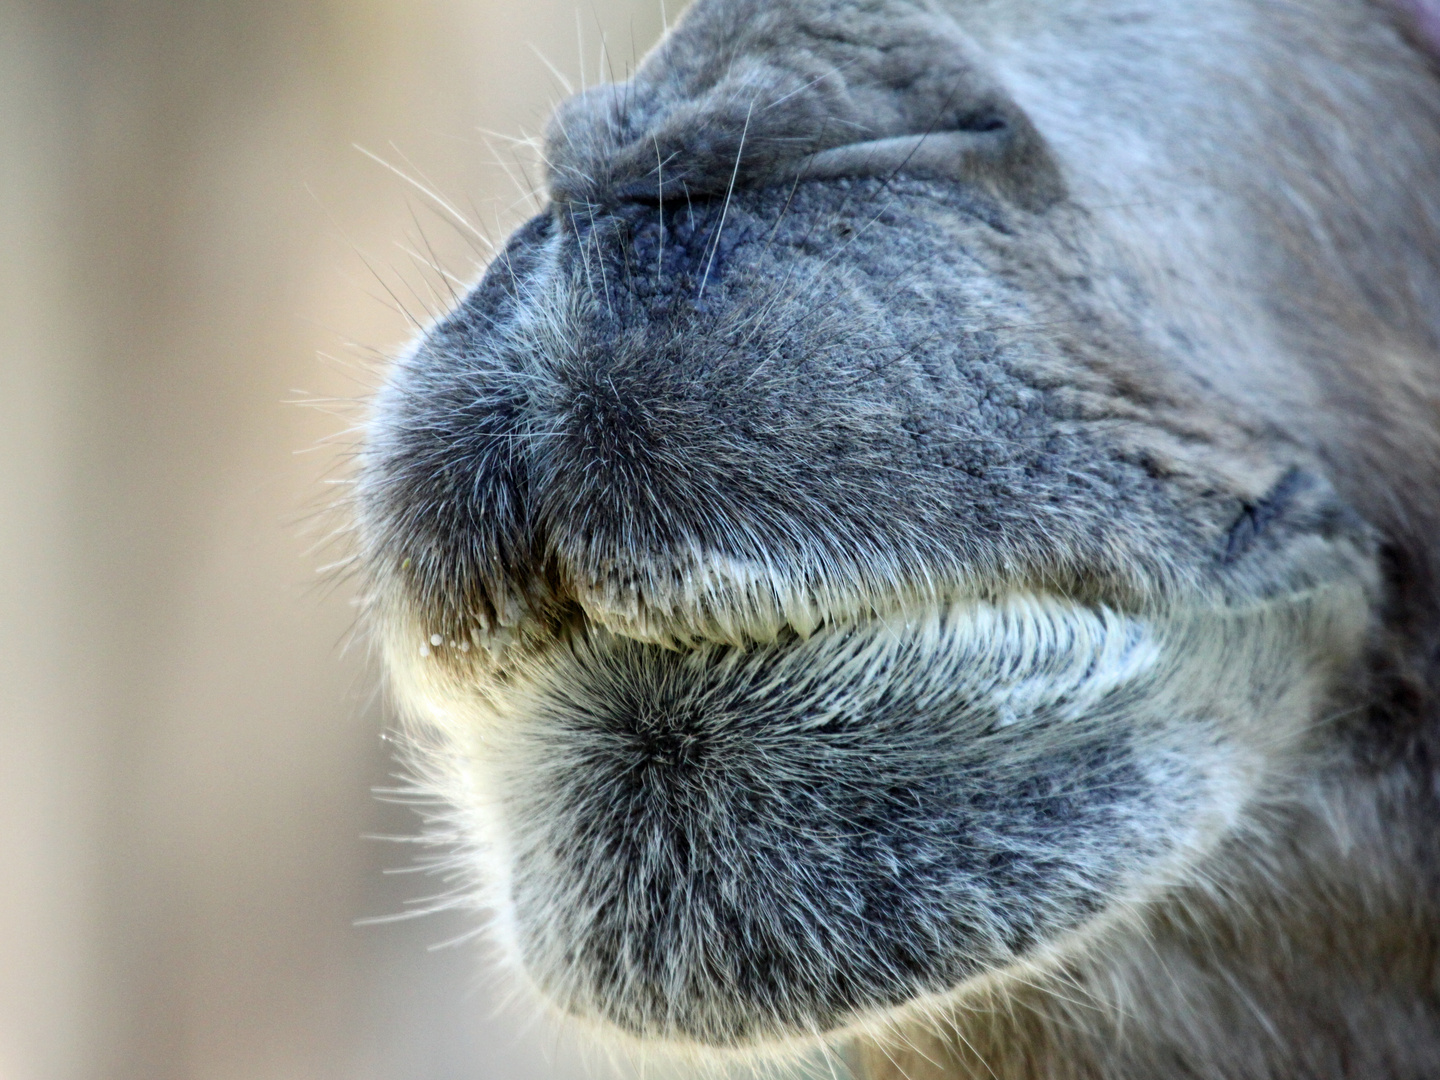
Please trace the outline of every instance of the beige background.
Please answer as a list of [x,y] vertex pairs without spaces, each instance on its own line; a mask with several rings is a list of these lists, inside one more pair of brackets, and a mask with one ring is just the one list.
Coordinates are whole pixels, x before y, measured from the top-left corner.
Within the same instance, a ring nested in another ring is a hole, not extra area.
[[[586,1074],[519,1010],[495,1013],[499,992],[472,944],[426,951],[470,926],[457,916],[356,928],[356,918],[397,912],[435,883],[381,871],[409,864],[410,850],[362,836],[415,831],[412,811],[375,801],[369,789],[387,782],[386,718],[364,650],[343,651],[352,616],[347,587],[316,574],[329,553],[309,550],[326,525],[324,478],[341,467],[349,406],[410,331],[397,305],[423,321],[441,279],[405,251],[433,246],[441,266],[470,281],[481,246],[432,211],[413,188],[351,146],[357,143],[431,182],[491,235],[502,234],[526,212],[483,132],[536,132],[560,86],[531,43],[569,79],[597,78],[602,29],[618,76],[660,31],[659,0],[0,0],[0,801],[0,1080],[335,1078],[532,1078]],[[307,409],[285,402],[339,398],[337,409]]]

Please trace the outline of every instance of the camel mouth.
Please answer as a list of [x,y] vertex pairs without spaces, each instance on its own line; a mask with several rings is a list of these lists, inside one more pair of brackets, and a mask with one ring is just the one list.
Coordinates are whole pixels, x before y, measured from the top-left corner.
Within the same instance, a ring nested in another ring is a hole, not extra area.
[[895,604],[884,612],[823,611],[806,635],[787,623],[764,639],[656,643],[597,623],[574,598],[548,620],[518,617],[510,646],[496,650],[428,636],[422,657],[412,622],[389,657],[402,695],[443,739],[421,782],[453,807],[473,874],[466,891],[491,911],[497,942],[541,997],[565,1015],[646,1042],[743,1050],[790,1046],[904,1015],[924,1002],[948,1002],[1009,972],[1039,970],[1098,941],[1106,926],[1186,880],[1249,811],[1259,758],[1303,737],[1336,657],[1353,655],[1362,625],[1359,583],[1344,580],[1258,604],[1127,610],[1052,593],[1022,591]]
[[1133,724],[1119,723],[1164,682],[1163,636],[1143,620],[1042,596],[941,606],[819,628],[806,639],[786,633],[772,643],[665,648],[592,627],[517,663],[487,695],[483,742],[468,764],[484,791],[495,876],[489,889],[509,951],[541,992],[561,1010],[643,1038],[734,1047],[829,1031],[1021,960],[1086,923],[1126,888],[1136,864],[1153,864],[1186,838],[1141,827],[1158,813],[1154,774]]

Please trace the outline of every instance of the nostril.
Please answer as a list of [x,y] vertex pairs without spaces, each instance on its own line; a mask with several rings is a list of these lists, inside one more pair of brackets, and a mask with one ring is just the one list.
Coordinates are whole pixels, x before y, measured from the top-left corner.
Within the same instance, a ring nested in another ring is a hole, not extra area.
[[956,126],[955,130],[967,131],[981,134],[1001,131],[1006,129],[1009,125],[1005,117],[994,112],[988,111],[981,113],[971,114],[961,118]]
[[951,121],[924,130],[846,144],[811,154],[804,161],[799,175],[806,180],[875,177],[890,179],[898,174],[956,182],[978,187],[1034,213],[1042,211],[1064,196],[1064,183],[1042,137],[1022,111],[1005,101],[960,114]]

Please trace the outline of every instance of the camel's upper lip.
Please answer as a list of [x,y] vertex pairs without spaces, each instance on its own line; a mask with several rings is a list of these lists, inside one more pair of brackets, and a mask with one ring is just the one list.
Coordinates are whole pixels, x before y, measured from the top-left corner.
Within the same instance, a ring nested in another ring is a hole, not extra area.
[[504,621],[458,629],[426,624],[422,619],[398,620],[408,627],[399,646],[402,653],[477,685],[498,685],[552,666],[553,657],[580,642],[604,641],[621,648],[627,642],[680,655],[716,656],[718,650],[742,654],[757,650],[773,656],[829,647],[825,643],[853,635],[880,632],[896,644],[940,632],[937,628],[996,612],[1044,611],[1048,620],[1065,611],[1080,619],[1131,618],[1116,607],[1068,598],[1058,594],[1019,590],[997,593],[956,587],[943,591],[835,595],[820,603],[814,595],[775,597],[770,607],[701,606],[697,611],[657,613],[634,607],[618,610],[572,601],[545,611],[516,610]]
[[496,670],[520,657],[534,655],[557,640],[597,633],[681,652],[718,646],[746,649],[807,642],[816,634],[845,632],[873,622],[897,628],[1006,595],[962,584],[866,591],[791,586],[774,577],[741,573],[688,581],[692,590],[648,605],[633,594],[606,589],[601,584],[573,590],[568,597],[511,597],[498,616],[475,615],[466,625],[447,625],[445,619],[428,619],[419,612],[401,620],[417,655]]

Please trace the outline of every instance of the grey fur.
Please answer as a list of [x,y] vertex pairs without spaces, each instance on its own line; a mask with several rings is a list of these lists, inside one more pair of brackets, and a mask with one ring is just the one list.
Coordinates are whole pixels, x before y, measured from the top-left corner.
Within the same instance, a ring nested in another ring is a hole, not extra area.
[[549,209],[515,234],[475,290],[395,367],[375,406],[358,490],[370,604],[400,698],[439,739],[423,766],[459,820],[502,943],[544,996],[564,1011],[646,1040],[730,1050],[862,1037],[871,1071],[963,1076],[1412,1076],[1440,1066],[1433,830],[1440,452],[1440,81],[1393,14],[1361,1],[955,0],[700,0],[627,85],[596,88],[558,110],[547,142]]

